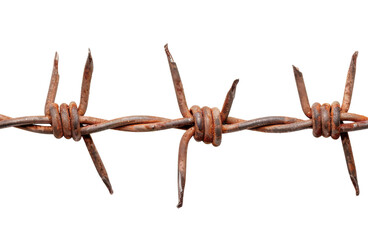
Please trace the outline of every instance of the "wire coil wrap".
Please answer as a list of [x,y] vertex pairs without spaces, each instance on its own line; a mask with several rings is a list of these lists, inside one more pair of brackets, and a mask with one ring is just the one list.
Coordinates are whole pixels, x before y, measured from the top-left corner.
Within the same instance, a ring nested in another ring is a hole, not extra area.
[[313,133],[314,137],[318,137],[323,136],[327,138],[331,136],[334,139],[338,139],[340,135],[340,112],[341,112],[339,103],[335,101],[331,105],[326,103],[321,106],[319,103],[314,103],[312,106],[312,113]]
[[201,108],[197,105],[193,105],[190,110],[193,116],[195,129],[194,136],[195,141],[202,141],[207,144],[211,143],[215,146],[219,146],[221,144],[222,134],[222,125],[221,116],[220,112],[218,108],[213,108],[205,107]]
[[60,138],[64,136],[66,139],[70,139],[72,137],[74,141],[79,141],[81,138],[80,124],[78,111],[77,106],[75,102],[71,102],[69,106],[65,103],[61,104],[60,108],[60,112],[57,104],[52,102],[49,106],[50,117],[52,124],[53,134],[56,138]]

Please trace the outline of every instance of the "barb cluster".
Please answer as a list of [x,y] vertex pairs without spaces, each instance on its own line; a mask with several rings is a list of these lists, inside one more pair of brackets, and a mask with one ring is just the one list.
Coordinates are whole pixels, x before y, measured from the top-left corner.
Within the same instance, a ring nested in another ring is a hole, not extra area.
[[[188,143],[193,136],[196,141],[202,141],[207,144],[212,143],[214,147],[221,144],[222,134],[249,129],[262,132],[277,133],[289,132],[312,128],[314,137],[331,137],[335,139],[341,138],[349,174],[356,191],[356,195],[360,195],[355,164],[348,132],[368,128],[368,117],[348,112],[350,106],[355,78],[357,53],[353,54],[347,77],[342,106],[337,101],[330,104],[323,104],[315,103],[310,107],[303,76],[299,69],[293,66],[294,73],[302,109],[305,114],[309,119],[305,120],[290,117],[276,116],[265,117],[249,120],[244,120],[228,116],[234,99],[237,85],[240,80],[235,80],[227,94],[221,112],[218,108],[200,107],[195,105],[188,109],[182,83],[177,66],[166,44],[165,49],[173,81],[177,99],[182,118],[174,119],[143,115],[123,117],[111,120],[107,120],[85,116],[87,108],[93,69],[93,62],[90,50],[89,52],[84,70],[79,107],[74,101],[68,105],[64,103],[59,106],[54,103],[59,81],[58,64],[59,58],[57,52],[55,55],[52,74],[44,110],[45,116],[32,116],[13,118],[0,114],[0,128],[15,127],[37,133],[52,134],[57,138],[63,137],[77,141],[83,138],[98,173],[111,194],[114,193],[106,170],[91,136],[92,133],[110,129],[123,131],[140,132],[156,131],[174,128],[185,130],[179,144],[178,171],[178,209],[183,205],[183,200],[186,177],[186,168]],[[352,121],[346,124],[342,121]]]

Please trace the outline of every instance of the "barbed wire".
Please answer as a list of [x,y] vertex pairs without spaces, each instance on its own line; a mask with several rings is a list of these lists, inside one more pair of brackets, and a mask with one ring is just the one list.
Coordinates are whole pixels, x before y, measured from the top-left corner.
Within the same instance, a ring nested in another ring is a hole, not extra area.
[[[178,163],[178,208],[182,208],[186,178],[186,168],[188,143],[193,136],[196,141],[202,141],[207,144],[211,144],[216,147],[221,144],[222,134],[245,130],[251,130],[270,133],[281,133],[292,132],[310,128],[313,128],[313,136],[318,137],[322,136],[336,139],[341,138],[349,174],[357,195],[359,195],[359,187],[353,154],[348,132],[368,128],[368,117],[348,112],[350,106],[354,84],[358,51],[353,54],[348,72],[341,108],[339,103],[326,104],[315,103],[310,107],[307,93],[302,73],[294,65],[293,68],[298,92],[302,109],[308,120],[282,116],[270,116],[247,120],[231,117],[229,115],[235,96],[238,79],[234,81],[227,94],[221,112],[218,108],[200,107],[195,105],[188,109],[182,83],[177,66],[166,44],[165,49],[172,77],[178,105],[183,118],[169,119],[161,117],[140,115],[123,117],[111,120],[85,116],[88,104],[90,86],[93,70],[93,59],[89,50],[84,70],[79,105],[72,101],[69,105],[64,103],[59,106],[55,102],[59,79],[58,67],[59,57],[57,52],[55,55],[51,79],[44,110],[45,116],[30,116],[13,118],[0,114],[0,129],[4,128],[13,127],[37,133],[52,134],[57,138],[63,137],[77,141],[83,138],[98,173],[111,194],[113,190],[106,170],[90,134],[110,129],[122,131],[139,132],[157,131],[174,128],[186,130],[180,141]],[[349,121],[352,123],[346,123],[342,121]]]

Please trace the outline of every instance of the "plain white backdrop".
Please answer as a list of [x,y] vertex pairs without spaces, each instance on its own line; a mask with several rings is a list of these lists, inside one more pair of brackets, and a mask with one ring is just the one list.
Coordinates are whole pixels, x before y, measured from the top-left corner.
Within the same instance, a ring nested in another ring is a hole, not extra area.
[[[228,1],[224,3],[217,1],[138,1],[134,3],[126,1],[14,1],[10,3],[2,1],[0,5],[0,113],[12,117],[42,115],[52,68],[54,53],[58,50],[60,81],[56,103],[78,102],[84,64],[90,47],[95,65],[87,115],[107,119],[133,115],[152,115],[175,119],[180,117],[164,48],[167,42],[179,68],[189,106],[196,105],[221,108],[224,98],[234,79],[241,79],[230,116],[246,119],[279,115],[306,119],[300,107],[291,64],[295,64],[303,72],[310,102],[331,103],[342,99],[348,67],[353,52],[359,50],[355,87],[350,112],[368,115],[368,60],[367,7],[363,1]],[[282,134],[270,134],[247,131],[223,135],[222,145],[218,148],[193,141],[189,143],[186,191],[183,208],[177,210],[177,150],[183,131],[175,129],[148,133],[107,131],[92,135],[109,174],[115,193],[110,196],[95,170],[84,143],[27,132],[12,128],[0,130],[1,159],[0,170],[0,239],[348,239],[367,239],[368,201],[368,148],[367,131],[352,132],[351,138],[362,195],[356,197],[348,173],[340,140],[313,138],[311,130]]]

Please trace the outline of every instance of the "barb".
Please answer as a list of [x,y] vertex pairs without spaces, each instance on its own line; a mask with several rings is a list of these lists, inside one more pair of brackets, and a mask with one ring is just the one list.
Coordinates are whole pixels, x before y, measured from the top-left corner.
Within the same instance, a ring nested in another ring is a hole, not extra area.
[[349,110],[351,102],[354,84],[355,79],[356,67],[356,62],[358,54],[357,50],[353,55],[351,61],[347,76],[345,88],[344,93],[342,106],[341,108],[342,112],[346,112]]
[[304,82],[303,76],[299,69],[293,66],[296,83],[302,108],[306,116],[312,119],[313,136],[320,137],[322,134],[325,138],[330,136],[334,139],[338,139],[340,134],[349,174],[356,192],[356,195],[359,195],[359,187],[357,177],[355,164],[350,139],[347,132],[341,133],[340,126],[343,122],[340,115],[347,112],[350,106],[355,78],[356,66],[356,59],[359,52],[355,52],[352,57],[352,58],[347,77],[343,99],[343,104],[341,108],[338,102],[333,102],[332,107],[326,103],[321,106],[319,102],[312,105],[312,110],[310,115],[310,110],[308,97]]
[[[58,67],[58,62],[59,58],[57,52],[55,55],[54,66],[47,98],[45,105],[45,115],[51,120],[52,132],[56,138],[61,138],[63,135],[67,139],[73,138],[75,141],[79,141],[82,137],[81,130],[80,116],[84,115],[87,109],[90,89],[90,83],[92,78],[93,66],[93,62],[90,49],[89,51],[84,71],[81,91],[80,104],[78,109],[76,102],[71,102],[69,105],[62,103],[59,111],[58,104],[54,103],[56,97],[59,80]],[[90,134],[87,133],[82,136],[98,173],[112,195],[113,191],[106,170]]]
[[[356,195],[358,196],[360,192],[358,182],[355,163],[353,155],[352,148],[350,140],[348,133],[342,133],[341,135],[341,139],[343,147],[349,174],[354,187],[356,191]],[[347,112],[349,109],[352,97],[353,90],[355,78],[356,66],[356,61],[358,53],[357,51],[353,54],[347,76],[342,105],[341,110],[343,112]],[[340,122],[343,123],[343,121]]]
[[301,105],[304,113],[308,118],[311,118],[312,115],[310,106],[306,89],[304,81],[303,75],[299,70],[298,68],[293,65],[294,74],[296,82]]
[[45,109],[44,111],[46,116],[50,115],[49,114],[49,109],[48,105],[54,102],[56,97],[56,94],[59,82],[58,64],[59,58],[57,51],[55,54],[53,68],[49,89],[45,105]]
[[[342,105],[335,101],[331,104],[321,104],[317,102],[310,106],[303,75],[299,69],[293,66],[294,74],[301,106],[304,113],[309,119],[304,120],[291,117],[273,116],[247,120],[231,117],[229,115],[235,96],[236,89],[239,79],[235,80],[227,94],[221,111],[217,108],[193,106],[189,109],[187,104],[183,86],[177,66],[166,44],[165,51],[171,73],[179,109],[183,117],[178,119],[170,119],[153,116],[130,116],[109,120],[85,116],[88,104],[93,68],[93,60],[89,49],[83,75],[79,107],[74,101],[68,105],[64,103],[59,106],[55,102],[59,80],[58,66],[59,58],[58,53],[55,53],[52,73],[44,110],[45,116],[30,116],[13,118],[0,114],[0,129],[4,128],[13,127],[32,132],[46,134],[52,134],[57,138],[63,137],[77,141],[83,138],[96,169],[99,175],[111,194],[113,190],[106,170],[90,134],[111,129],[120,131],[141,132],[157,131],[174,128],[185,131],[179,144],[178,167],[178,208],[182,207],[186,180],[188,142],[193,136],[196,141],[202,141],[207,144],[211,143],[216,147],[220,145],[222,140],[222,134],[245,130],[250,130],[271,133],[283,133],[303,130],[312,128],[313,136],[318,137],[322,136],[337,139],[341,136],[342,143],[349,175],[355,189],[356,195],[360,194],[352,148],[348,132],[368,128],[368,117],[348,112],[351,102],[356,70],[356,61],[358,52],[353,53],[346,81]],[[343,123],[347,120],[351,123]]]
[[167,44],[163,47],[165,47],[165,51],[167,56],[170,69],[172,77],[176,95],[180,111],[183,117],[191,117],[191,113],[189,112],[185,96],[183,87],[179,73],[177,66],[168,48],[168,44]]
[[84,71],[83,75],[83,79],[82,83],[80,100],[80,104],[78,108],[78,111],[79,115],[84,115],[87,109],[89,96],[91,79],[92,79],[93,67],[93,62],[90,49],[88,51],[88,56],[86,62]]

